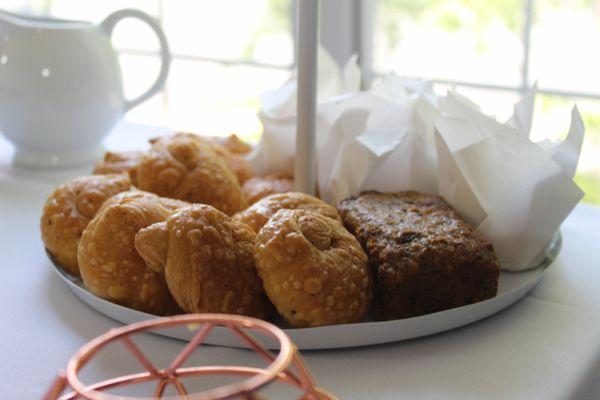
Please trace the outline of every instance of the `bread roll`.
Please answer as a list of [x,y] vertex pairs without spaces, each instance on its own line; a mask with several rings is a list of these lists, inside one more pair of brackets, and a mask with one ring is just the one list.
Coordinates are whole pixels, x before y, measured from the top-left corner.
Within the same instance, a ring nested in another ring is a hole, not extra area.
[[139,231],[136,237],[136,248],[143,258],[157,271],[161,271],[164,275],[170,291],[181,308],[190,313],[226,313],[241,314],[265,319],[270,307],[254,265],[254,254],[257,238],[255,233],[247,226],[230,218],[211,206],[196,204],[178,211],[170,216],[166,222],[157,223]]
[[246,209],[236,214],[234,218],[248,225],[257,233],[276,212],[282,209],[292,209],[309,210],[341,222],[341,220],[336,208],[315,197],[303,193],[294,192],[270,195],[261,199]]
[[138,185],[140,189],[154,193],[160,196],[174,198],[194,203],[201,203],[211,205],[229,215],[245,208],[247,204],[243,196],[237,178],[222,158],[214,150],[212,145],[192,134],[180,133],[172,136],[161,138],[156,140],[149,151],[142,158],[138,166]]
[[164,221],[174,211],[189,204],[182,201],[163,198],[147,192],[138,191],[121,193],[107,200],[84,231],[78,249],[78,259],[84,284],[91,292],[104,299],[141,311],[159,315],[168,314],[178,309],[168,289],[163,276],[149,267],[135,249],[135,236],[138,231],[152,224]]
[[71,274],[76,276],[80,275],[77,257],[77,247],[83,231],[106,199],[120,192],[126,191],[131,188],[131,183],[127,174],[112,174],[108,175],[83,176],[73,179],[57,187],[46,201],[41,219],[41,229],[42,239],[48,252],[55,262]]
[[356,239],[337,220],[306,210],[279,210],[258,233],[259,243],[255,257],[256,266],[268,296],[281,315],[294,327],[306,327],[359,322],[365,318],[371,301],[372,283],[367,256]]

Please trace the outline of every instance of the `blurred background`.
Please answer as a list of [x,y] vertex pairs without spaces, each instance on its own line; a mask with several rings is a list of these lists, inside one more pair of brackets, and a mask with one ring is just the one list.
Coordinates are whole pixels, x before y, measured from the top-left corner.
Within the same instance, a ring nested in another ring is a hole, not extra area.
[[[576,181],[586,193],[584,201],[600,205],[600,54],[596,48],[600,35],[600,0],[326,0],[322,2],[321,41],[325,48],[342,64],[354,53],[359,54],[365,88],[380,75],[392,71],[404,76],[430,79],[438,83],[437,90],[443,93],[451,86],[478,103],[485,112],[505,121],[512,113],[512,107],[523,92],[537,81],[539,89],[533,126],[534,139],[563,137],[567,132],[572,104],[578,105],[587,129]],[[263,130],[257,116],[260,93],[279,86],[287,80],[295,66],[294,35],[295,0],[0,0],[0,8],[13,12],[98,22],[111,12],[123,8],[139,8],[159,19],[168,37],[173,55],[170,76],[162,93],[128,113],[127,119],[133,122],[216,135],[234,132],[249,140],[257,140]],[[117,26],[113,40],[119,52],[128,98],[143,92],[153,80],[159,68],[158,44],[150,29],[138,21],[130,20]]]

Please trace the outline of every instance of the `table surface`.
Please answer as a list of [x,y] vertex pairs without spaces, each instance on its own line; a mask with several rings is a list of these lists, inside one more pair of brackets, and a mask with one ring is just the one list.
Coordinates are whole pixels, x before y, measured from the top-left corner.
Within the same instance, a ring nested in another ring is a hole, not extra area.
[[[600,399],[600,267],[597,247],[600,243],[600,208],[580,204],[562,225],[563,250],[541,283],[521,301],[499,314],[468,326],[428,337],[392,344],[341,350],[302,352],[320,385],[343,399]],[[43,202],[53,186],[71,177],[88,173],[92,166],[63,170],[27,170],[13,167],[10,162],[12,151],[8,143],[0,139],[0,253],[3,257],[0,264],[4,277],[0,295],[1,324],[0,331],[0,399],[38,399],[75,351],[84,343],[119,324],[93,310],[77,299],[51,270],[41,242],[38,227]],[[83,372],[84,382],[92,382],[139,369],[125,352],[115,346]],[[123,123],[107,138],[106,147],[115,150],[140,148],[147,138],[161,134],[164,130]],[[227,363],[255,365],[253,353],[243,350],[206,346],[195,353],[193,361],[200,363]],[[143,335],[136,340],[156,364],[165,365],[181,346],[182,342],[153,335]],[[279,386],[267,391],[275,398],[286,398]],[[222,382],[214,380],[194,383],[198,386]]]

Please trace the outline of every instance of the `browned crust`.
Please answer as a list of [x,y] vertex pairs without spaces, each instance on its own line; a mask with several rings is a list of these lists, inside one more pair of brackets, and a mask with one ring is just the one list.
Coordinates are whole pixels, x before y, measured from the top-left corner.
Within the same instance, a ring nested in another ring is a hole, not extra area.
[[271,309],[254,265],[254,255],[257,238],[256,233],[243,223],[233,220],[223,213],[210,206],[196,204],[172,214],[166,222],[154,224],[138,232],[136,239],[136,247],[139,253],[154,270],[163,271],[166,281],[173,296],[182,309],[190,313],[230,313],[265,318]]
[[103,160],[96,163],[93,170],[93,174],[108,174],[121,173],[125,172],[129,174],[131,182],[135,187],[137,184],[137,167],[144,152],[138,151],[110,152],[111,151],[105,153]]
[[282,209],[277,212],[259,232],[259,243],[255,255],[256,265],[267,294],[281,315],[293,326],[300,327],[361,322],[365,317],[371,300],[372,284],[367,257],[357,240],[338,221],[308,210],[290,210]]
[[287,174],[275,174],[271,175],[250,178],[242,185],[242,190],[247,201],[251,205],[263,198],[273,194],[285,193],[293,191],[293,178]]
[[73,179],[57,187],[46,201],[40,223],[42,239],[48,252],[56,263],[73,275],[80,276],[77,258],[77,246],[84,230],[106,199],[120,192],[126,191],[131,188],[131,183],[127,174],[111,174],[107,175],[84,176]]
[[151,148],[142,158],[138,166],[138,180],[139,188],[165,197],[175,198],[195,203],[209,204],[229,215],[245,208],[247,204],[237,178],[222,157],[215,152],[214,145],[196,135],[185,133],[180,133],[155,140]]
[[243,141],[235,134],[232,134],[226,137],[215,137],[215,141],[224,147],[228,149],[231,153],[235,154],[244,155],[248,154],[254,149],[251,145]]
[[335,207],[330,205],[318,198],[310,195],[298,192],[287,192],[289,193],[273,194],[261,199],[246,209],[234,215],[234,218],[248,225],[257,233],[276,212],[282,209],[294,209],[309,210],[341,222],[341,219]]
[[162,198],[151,193],[140,191],[130,191],[121,193],[107,200],[84,231],[78,247],[78,259],[81,273],[85,286],[97,296],[140,311],[161,315],[170,313],[177,309],[176,305],[168,289],[163,275],[156,272],[146,264],[135,249],[135,236],[138,231],[152,224],[164,221],[174,210],[190,205],[178,200]]

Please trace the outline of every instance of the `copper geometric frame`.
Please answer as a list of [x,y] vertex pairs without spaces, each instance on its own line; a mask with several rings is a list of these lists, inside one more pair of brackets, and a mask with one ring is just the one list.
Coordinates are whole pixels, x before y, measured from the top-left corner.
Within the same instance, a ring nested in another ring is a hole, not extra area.
[[[254,392],[270,382],[278,381],[295,387],[304,392],[299,399],[306,400],[328,400],[336,398],[317,386],[309,370],[295,346],[282,330],[270,323],[249,317],[221,314],[189,314],[155,319],[136,323],[111,330],[89,342],[79,349],[69,361],[65,373],[61,373],[45,396],[43,400],[66,400],[77,399],[100,400],[140,400],[140,397],[130,397],[116,396],[101,392],[101,390],[123,385],[158,380],[153,399],[162,399],[167,385],[173,385],[181,399],[198,400],[239,399],[256,399]],[[211,366],[181,367],[198,346],[202,345],[203,341],[215,326],[226,327],[269,363],[265,368],[238,366]],[[187,326],[198,326],[198,332],[166,368],[158,369],[148,360],[129,337],[134,334],[145,331],[182,325]],[[80,381],[77,374],[105,345],[120,340],[147,371],[110,379],[87,386]],[[199,393],[189,394],[178,377],[217,374],[240,376],[248,376],[247,379]],[[279,343],[279,352],[276,356],[257,341],[246,330],[258,332],[276,339]],[[68,385],[72,392],[59,397]],[[297,369],[297,375],[289,368],[293,366]]]

